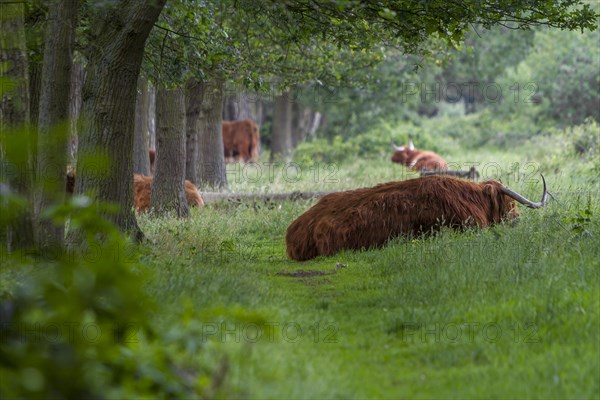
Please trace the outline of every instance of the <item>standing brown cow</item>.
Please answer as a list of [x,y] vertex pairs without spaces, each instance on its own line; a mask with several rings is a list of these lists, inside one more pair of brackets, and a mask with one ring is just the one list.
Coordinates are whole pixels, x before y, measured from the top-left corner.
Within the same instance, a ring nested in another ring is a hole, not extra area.
[[534,203],[496,181],[491,180],[479,184],[448,176],[437,175],[417,178],[405,181],[384,183],[373,187],[329,194],[321,198],[319,202],[299,217],[288,227],[286,237],[287,254],[289,258],[301,261],[324,255],[332,255],[343,249],[360,249],[380,246],[395,236],[426,233],[439,229],[443,226],[457,228],[477,226],[482,227],[498,223],[505,219],[515,219],[519,213],[515,200],[531,208],[539,208],[547,202],[546,184],[543,177],[543,195],[540,203]]
[[406,166],[412,170],[419,171],[428,170],[426,171],[444,170],[448,170],[448,166],[445,160],[435,153],[430,151],[418,150],[415,149],[411,139],[408,146],[398,146],[392,143],[392,146],[395,151],[392,157],[392,161]]
[[258,155],[260,147],[259,132],[257,124],[253,121],[248,119],[237,121],[222,121],[222,135],[223,139],[225,162],[241,161],[246,162],[256,162],[258,159]]

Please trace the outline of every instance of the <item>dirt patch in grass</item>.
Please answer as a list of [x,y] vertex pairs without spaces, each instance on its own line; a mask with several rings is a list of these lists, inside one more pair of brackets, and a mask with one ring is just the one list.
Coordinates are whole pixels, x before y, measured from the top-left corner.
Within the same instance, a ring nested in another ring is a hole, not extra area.
[[296,270],[298,271],[290,272],[282,271],[277,273],[276,275],[297,278],[303,278],[317,276],[327,275],[331,275],[336,273],[336,271],[329,272],[316,270]]

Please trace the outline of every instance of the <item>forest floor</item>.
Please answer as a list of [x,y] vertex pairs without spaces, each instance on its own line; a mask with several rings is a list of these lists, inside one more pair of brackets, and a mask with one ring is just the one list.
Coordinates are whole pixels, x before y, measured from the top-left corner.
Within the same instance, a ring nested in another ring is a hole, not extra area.
[[[146,289],[160,306],[154,320],[164,331],[183,318],[196,330],[199,347],[189,351],[185,362],[190,368],[205,363],[227,363],[225,379],[216,397],[267,398],[594,398],[600,397],[600,199],[597,174],[586,172],[587,165],[574,155],[566,160],[554,146],[531,143],[515,151],[492,150],[450,154],[461,162],[487,160],[477,166],[482,179],[499,178],[509,187],[538,202],[542,192],[540,172],[545,175],[552,198],[547,206],[536,211],[522,207],[519,222],[457,233],[448,229],[433,237],[412,239],[397,238],[381,249],[349,251],[300,263],[286,259],[285,234],[288,225],[316,201],[310,199],[292,202],[217,204],[193,212],[190,220],[141,218],[141,225],[148,238],[140,263],[150,272]],[[307,166],[231,165],[227,168],[232,192],[326,191],[360,187],[416,176],[389,161],[390,153],[378,159],[354,160],[345,163]]]

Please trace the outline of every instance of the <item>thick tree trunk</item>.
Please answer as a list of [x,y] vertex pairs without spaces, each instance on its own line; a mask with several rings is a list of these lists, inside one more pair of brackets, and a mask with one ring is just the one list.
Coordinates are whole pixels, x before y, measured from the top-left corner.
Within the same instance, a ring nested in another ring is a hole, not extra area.
[[[24,3],[13,2],[6,4],[0,3],[0,63],[4,77],[11,80],[12,86],[7,85],[1,93],[0,106],[0,134],[8,136],[0,142],[2,156],[0,174],[0,182],[8,182],[10,189],[27,201],[27,206],[10,219],[7,231],[1,235],[1,239],[6,242],[8,252],[17,248],[24,248],[34,244],[33,225],[31,201],[31,140],[30,136],[25,128],[30,119],[29,106],[29,87],[24,22]],[[17,141],[15,135],[21,135]],[[8,210],[13,214],[16,210]]]
[[199,156],[198,165],[198,182],[201,188],[208,189],[223,189],[228,187],[227,182],[222,134],[222,114],[224,83],[223,78],[219,77],[211,81],[205,83],[203,98],[201,105],[201,112],[199,122],[200,132],[198,144],[198,152]]
[[138,78],[135,114],[134,142],[133,155],[133,172],[139,174],[150,176],[150,166],[148,141],[148,85],[146,79],[142,77]]
[[70,136],[71,140],[70,145],[70,164],[75,166],[77,158],[78,138],[78,124],[80,112],[82,105],[82,93],[84,78],[84,71],[82,63],[76,63],[72,65],[71,80],[71,84],[69,106],[69,117],[71,124],[71,131]]
[[[133,208],[133,180],[132,155],[134,132],[136,89],[146,40],[164,5],[166,0],[156,0],[149,2],[139,0],[121,2],[117,5],[104,7],[104,12],[92,22],[92,32],[97,32],[87,51],[88,64],[83,94],[83,121],[79,145],[79,152],[75,192],[92,194],[97,201],[117,204],[121,207],[117,213],[102,213],[107,219],[117,225],[121,231],[130,233],[138,240],[142,239],[143,235],[137,223]],[[104,158],[109,164],[98,164],[98,160]]]
[[190,79],[186,84],[185,90],[186,124],[186,155],[185,178],[195,184],[198,184],[197,174],[198,152],[197,146],[199,133],[199,120],[201,108],[201,104],[203,95],[203,84],[195,79]]
[[37,127],[39,115],[39,106],[41,89],[42,77],[42,62],[33,62],[29,64],[29,101],[30,119],[29,121],[32,127],[33,128]]
[[41,218],[41,213],[50,206],[63,203],[65,198],[67,156],[70,146],[69,101],[71,84],[70,83],[74,41],[79,3],[79,0],[53,0],[49,7],[47,28],[45,39],[41,90],[39,107],[38,132],[37,176],[41,190],[36,198],[35,211],[37,226],[37,238],[39,249],[57,251],[63,248],[64,225],[55,225],[51,219]]
[[[30,135],[29,139],[32,146],[30,154],[30,164],[32,169],[32,173],[31,177],[33,183],[36,179],[37,151],[36,151],[38,140],[38,123],[39,113],[40,97],[42,81],[42,69],[43,65],[41,61],[28,62],[29,72],[29,121]],[[32,199],[35,203],[35,194],[32,190]],[[32,216],[35,215],[35,209],[31,208],[34,213]]]
[[292,103],[289,91],[285,91],[280,95],[276,96],[274,100],[274,107],[271,137],[271,161],[279,160],[286,161],[290,159],[292,147],[292,135],[291,131],[292,125],[291,123],[292,119]]
[[156,99],[156,122],[157,126],[156,139],[156,162],[150,202],[152,210],[160,215],[174,211],[178,217],[185,217],[189,215],[189,211],[185,191],[185,145],[186,141],[185,134],[185,95],[182,89],[170,90],[158,87]]

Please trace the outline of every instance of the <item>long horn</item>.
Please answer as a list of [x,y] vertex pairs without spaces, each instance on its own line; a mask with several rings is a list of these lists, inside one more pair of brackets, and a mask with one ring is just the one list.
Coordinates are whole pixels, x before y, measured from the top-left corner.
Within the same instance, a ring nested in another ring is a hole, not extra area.
[[501,191],[505,194],[522,204],[530,208],[536,209],[541,207],[545,205],[548,199],[547,189],[545,180],[542,174],[540,174],[543,182],[543,193],[542,200],[537,203],[531,201],[527,199],[521,195],[503,186],[502,185]]
[[391,144],[393,148],[395,151],[399,151],[401,152],[405,150],[405,147],[403,146],[397,146],[396,144],[392,142]]
[[409,144],[409,150],[412,150],[410,151],[414,150],[414,145],[412,139],[410,139]]

